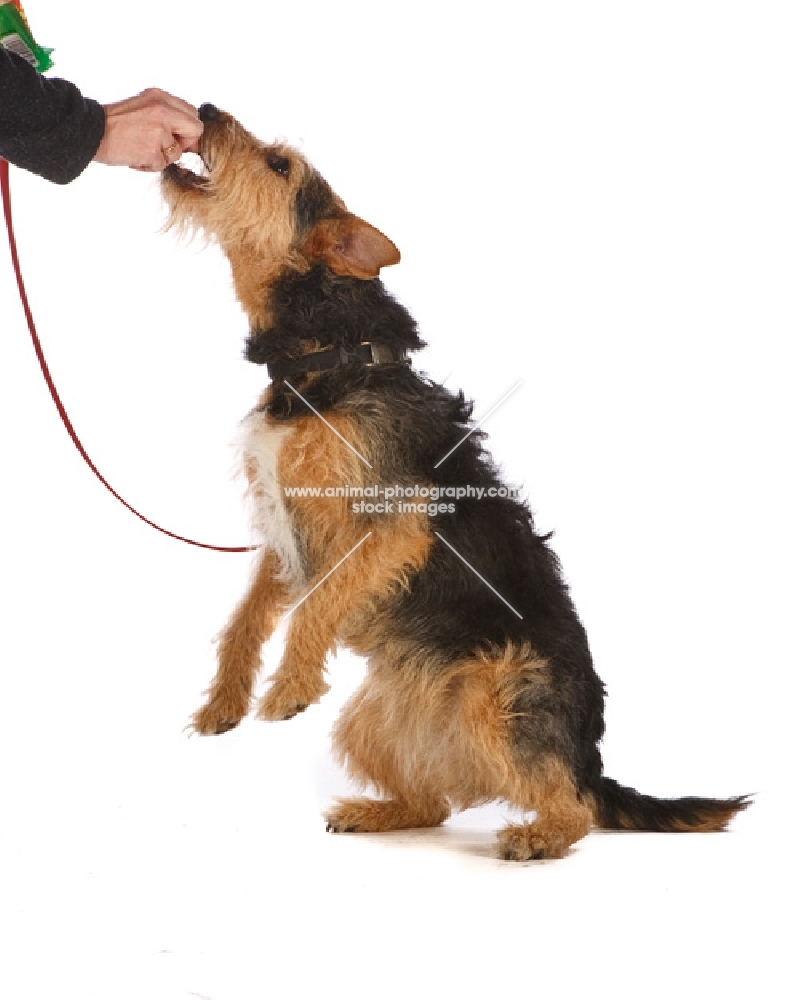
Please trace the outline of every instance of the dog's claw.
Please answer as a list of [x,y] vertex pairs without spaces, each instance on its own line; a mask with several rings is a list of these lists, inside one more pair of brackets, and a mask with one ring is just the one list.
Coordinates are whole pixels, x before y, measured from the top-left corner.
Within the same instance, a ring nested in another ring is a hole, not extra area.
[[515,862],[541,861],[546,859],[548,855],[545,847],[541,846],[536,847],[531,845],[529,848],[517,844],[502,846],[498,852],[498,856],[501,860]]
[[353,833],[358,832],[358,827],[354,825],[344,827],[338,826],[329,822],[326,825],[326,832],[338,834],[339,833]]
[[223,721],[218,724],[215,730],[215,735],[220,735],[230,731],[239,725],[239,720],[235,721]]

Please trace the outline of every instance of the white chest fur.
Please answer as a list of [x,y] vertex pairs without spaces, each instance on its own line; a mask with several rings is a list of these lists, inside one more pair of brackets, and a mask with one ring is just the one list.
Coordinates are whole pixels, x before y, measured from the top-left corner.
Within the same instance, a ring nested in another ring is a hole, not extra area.
[[304,579],[302,560],[290,516],[286,508],[283,486],[279,481],[277,469],[280,450],[293,432],[292,428],[268,423],[264,413],[254,410],[242,421],[240,443],[244,466],[248,479],[248,496],[253,524],[264,546],[274,551],[280,559],[283,578],[289,583],[300,585]]

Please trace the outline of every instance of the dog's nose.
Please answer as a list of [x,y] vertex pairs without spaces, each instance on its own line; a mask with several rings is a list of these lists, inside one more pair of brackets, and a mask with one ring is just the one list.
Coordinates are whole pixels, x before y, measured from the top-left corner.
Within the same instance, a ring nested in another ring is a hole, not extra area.
[[207,123],[217,120],[220,116],[220,112],[218,108],[212,104],[208,103],[203,103],[198,110],[198,115],[202,123]]

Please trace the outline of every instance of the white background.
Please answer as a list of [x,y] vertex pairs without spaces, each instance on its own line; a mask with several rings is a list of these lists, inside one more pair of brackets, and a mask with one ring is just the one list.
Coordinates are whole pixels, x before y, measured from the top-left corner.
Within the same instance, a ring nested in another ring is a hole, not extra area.
[[[182,729],[215,668],[212,640],[245,587],[250,557],[201,552],[155,534],[117,504],[83,466],[55,416],[29,345],[4,246],[0,246],[0,410],[2,562],[0,989],[15,1000],[209,998],[536,995],[618,997],[789,996],[796,888],[797,510],[798,12],[793,2],[442,3],[123,4],[28,2],[37,40],[56,47],[57,72],[105,103],[154,85],[229,109],[257,134],[298,142],[353,210],[389,233],[404,255],[385,282],[414,313],[430,346],[418,366],[474,398],[480,416],[520,377],[525,384],[487,422],[492,450],[511,481],[524,484],[542,530],[551,530],[609,694],[604,752],[607,773],[654,795],[759,793],[728,835],[591,834],[564,861],[513,866],[492,858],[493,832],[509,813],[498,806],[467,813],[437,831],[356,838],[326,836],[320,812],[347,784],[328,758],[328,729],[364,666],[344,653],[331,664],[332,694],[289,724],[246,723],[223,738],[189,739]],[[79,433],[105,475],[136,507],[173,530],[224,545],[250,539],[228,445],[266,376],[240,358],[246,327],[220,253],[158,233],[164,215],[154,177],[94,165],[65,189],[13,169],[14,210],[28,290],[51,367]],[[279,642],[265,651],[267,673],[280,656]]]

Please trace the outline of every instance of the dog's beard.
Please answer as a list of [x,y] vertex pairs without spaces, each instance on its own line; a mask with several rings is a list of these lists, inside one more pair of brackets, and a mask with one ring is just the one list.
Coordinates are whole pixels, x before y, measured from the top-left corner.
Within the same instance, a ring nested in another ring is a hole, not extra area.
[[198,214],[197,195],[194,190],[177,182],[164,171],[162,179],[162,191],[168,211],[168,216],[162,228],[163,233],[172,231],[183,241],[189,242],[199,236],[206,246],[213,241],[213,236],[206,228]]

